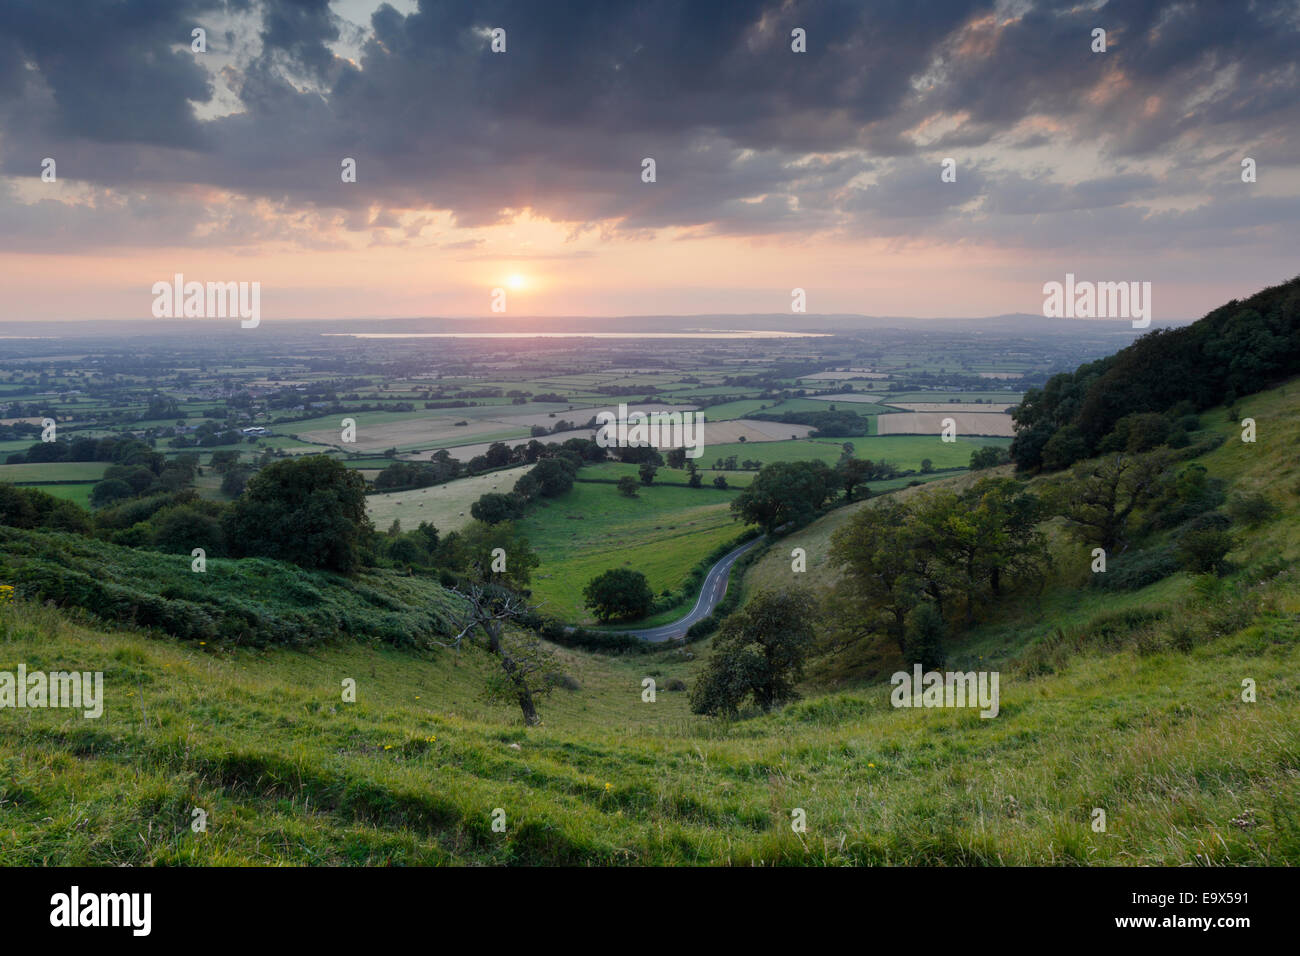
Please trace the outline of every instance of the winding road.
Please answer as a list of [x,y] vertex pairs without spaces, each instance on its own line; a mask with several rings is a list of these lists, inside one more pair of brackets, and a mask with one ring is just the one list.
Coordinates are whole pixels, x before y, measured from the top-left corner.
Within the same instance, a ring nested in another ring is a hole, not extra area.
[[660,643],[684,637],[687,631],[692,625],[708,616],[725,595],[730,572],[736,561],[744,554],[765,540],[761,535],[741,545],[724,555],[708,572],[694,608],[683,617],[671,623],[648,629],[611,631],[602,632],[629,635],[653,643]]

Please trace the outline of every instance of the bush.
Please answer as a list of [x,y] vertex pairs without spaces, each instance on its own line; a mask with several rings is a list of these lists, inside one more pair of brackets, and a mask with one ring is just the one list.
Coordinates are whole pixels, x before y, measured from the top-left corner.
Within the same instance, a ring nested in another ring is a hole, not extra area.
[[190,554],[194,548],[203,548],[208,556],[220,556],[225,554],[225,539],[219,519],[190,506],[183,505],[165,509],[155,517],[152,544],[161,550],[176,554]]
[[539,636],[543,639],[562,646],[578,648],[597,653],[627,653],[644,654],[654,650],[658,647],[631,635],[602,633],[579,628],[569,630],[560,622],[552,619],[542,620],[536,630]]
[[113,478],[100,481],[93,486],[89,499],[92,506],[98,508],[106,506],[131,497],[135,494],[133,487],[124,480]]
[[1225,555],[1234,547],[1233,538],[1227,530],[1211,527],[1203,527],[1190,530],[1179,536],[1176,549],[1180,565],[1183,569],[1197,573],[1208,573],[1212,572],[1221,576],[1230,569]]
[[427,647],[450,633],[456,600],[429,580],[386,573],[354,580],[265,559],[209,560],[206,573],[192,573],[190,558],[124,548],[86,537],[0,528],[0,579],[16,581],[25,596],[82,609],[112,624],[134,624],[158,629],[183,640],[226,640],[247,645],[312,645],[338,638],[375,639],[401,646]]
[[1249,527],[1254,527],[1271,519],[1278,513],[1278,509],[1267,496],[1258,492],[1242,492],[1232,496],[1227,505],[1227,511],[1233,520]]
[[58,498],[35,488],[22,488],[0,482],[0,525],[18,528],[63,531],[81,534],[89,534],[92,526],[91,518],[87,512],[73,502]]
[[1091,586],[1106,590],[1134,591],[1155,583],[1179,571],[1182,567],[1172,547],[1164,546],[1137,552],[1133,552],[1112,558],[1108,563],[1106,572],[1092,575]]

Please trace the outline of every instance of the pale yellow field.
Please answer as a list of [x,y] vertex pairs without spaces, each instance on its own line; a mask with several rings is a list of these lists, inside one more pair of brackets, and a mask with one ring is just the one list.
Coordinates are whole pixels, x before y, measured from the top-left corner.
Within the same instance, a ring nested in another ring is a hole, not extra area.
[[[751,420],[708,421],[706,413],[702,434],[705,444],[729,444],[738,442],[743,438],[746,443],[758,443],[807,437],[814,429],[810,426]],[[490,441],[466,445],[448,446],[447,449],[453,458],[465,462],[487,451]],[[594,439],[596,429],[573,429],[538,438],[541,443],[562,443],[571,438]],[[508,447],[527,445],[531,438],[524,437],[503,441]],[[414,460],[426,460],[433,454],[422,452],[417,455],[402,456]],[[666,450],[675,447],[671,442],[662,442],[658,447]]]
[[453,423],[461,418],[418,418],[381,424],[361,424],[357,427],[355,444],[343,445],[339,428],[321,429],[297,433],[300,440],[367,452],[384,450],[391,447],[428,442],[440,442],[460,437],[471,438],[475,436],[499,433],[511,427],[495,420],[470,421],[466,426],[457,426]]
[[874,394],[870,392],[846,392],[836,394],[815,396],[816,400],[831,403],[875,403],[880,401],[882,394]]
[[829,380],[834,381],[856,379],[887,379],[889,374],[863,369],[850,369],[842,371],[826,371],[814,373],[809,375],[801,376],[800,380]]
[[922,435],[937,435],[941,433],[944,419],[949,418],[955,419],[957,436],[991,436],[1014,437],[1013,423],[1009,415],[992,413],[986,414],[942,412],[906,412],[882,415],[877,416],[877,434],[884,435],[917,434]]
[[470,507],[482,494],[494,491],[504,493],[510,492],[519,477],[531,469],[531,464],[488,474],[461,479],[434,487],[367,496],[367,511],[376,528],[385,532],[395,518],[400,520],[403,530],[414,530],[421,521],[429,521],[442,533],[462,528],[471,522]]
[[1009,404],[954,403],[897,402],[883,402],[882,404],[895,408],[899,408],[915,412],[940,412],[1003,413],[1013,406]]
[[[501,406],[501,413],[490,418],[470,418],[467,425],[454,424],[467,418],[464,410],[454,409],[436,416],[423,415],[382,424],[360,424],[357,429],[355,445],[348,446],[349,450],[378,451],[397,446],[423,444],[439,444],[452,450],[453,457],[465,461],[486,451],[492,440],[474,442],[476,437],[515,431],[520,436],[505,442],[512,447],[532,440],[527,433],[534,425],[552,426],[561,420],[583,424],[604,410],[617,414],[617,405],[592,405],[556,412],[553,418],[548,412],[510,413],[511,406]],[[339,429],[332,427],[297,433],[302,440],[342,447]],[[694,410],[695,406],[658,403],[634,403],[629,406],[629,411],[653,412]],[[573,430],[545,441],[561,441],[573,437],[590,437],[590,430]],[[458,441],[455,446],[448,445],[448,441]]]

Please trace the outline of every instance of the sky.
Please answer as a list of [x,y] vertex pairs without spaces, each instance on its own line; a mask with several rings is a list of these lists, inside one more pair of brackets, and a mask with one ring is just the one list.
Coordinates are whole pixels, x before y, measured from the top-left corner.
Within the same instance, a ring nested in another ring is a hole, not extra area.
[[[1187,319],[1300,273],[1300,2],[1173,0],[1078,3],[958,0],[667,0],[663,2],[447,0],[0,0],[0,321],[149,319],[158,280],[259,282],[264,319],[492,316],[495,289],[509,317],[599,316],[791,312],[792,289],[804,289],[807,312],[951,318],[1042,311],[1044,282],[1078,280],[1151,282],[1154,318]],[[356,160],[356,182],[342,181],[345,158]],[[205,30],[206,51],[193,51],[193,29]],[[1244,159],[1254,160],[1255,182],[1243,182]],[[504,30],[504,52],[493,51],[492,30]]]

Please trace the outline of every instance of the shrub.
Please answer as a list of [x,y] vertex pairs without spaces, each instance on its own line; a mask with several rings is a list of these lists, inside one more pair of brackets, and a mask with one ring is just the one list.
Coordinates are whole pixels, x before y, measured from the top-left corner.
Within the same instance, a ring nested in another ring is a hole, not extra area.
[[1227,530],[1211,527],[1204,527],[1189,530],[1179,536],[1176,548],[1181,568],[1197,573],[1213,573],[1222,575],[1230,569],[1225,555],[1234,547],[1233,538]]
[[1093,575],[1090,582],[1092,586],[1107,590],[1134,591],[1157,582],[1180,570],[1181,565],[1172,547],[1165,546],[1126,554],[1110,559],[1106,572]]
[[1254,527],[1271,519],[1278,513],[1278,509],[1267,496],[1258,492],[1242,492],[1232,496],[1227,505],[1227,511],[1233,520],[1250,527]]

